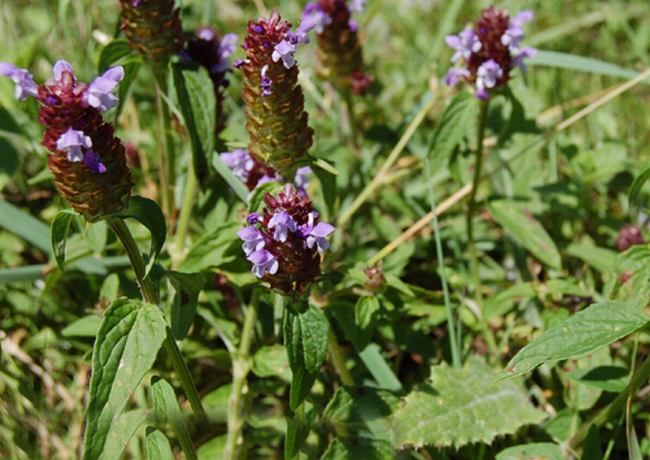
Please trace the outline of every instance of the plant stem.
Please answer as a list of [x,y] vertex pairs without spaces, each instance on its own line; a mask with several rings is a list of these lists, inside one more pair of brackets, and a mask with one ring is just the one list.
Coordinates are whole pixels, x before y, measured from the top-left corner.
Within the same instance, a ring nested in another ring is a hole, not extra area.
[[461,367],[460,337],[456,339],[456,329],[450,299],[448,286],[446,276],[446,269],[441,241],[439,223],[435,213],[436,205],[431,174],[430,161],[428,155],[425,159],[425,171],[429,188],[430,209],[435,212],[432,223],[434,234],[438,264],[438,271],[441,279],[445,306],[451,354],[453,366],[457,368]]
[[[145,301],[155,305],[159,304],[159,296],[150,278],[145,276],[145,265],[136,243],[130,231],[122,219],[116,217],[108,220],[108,224],[122,243],[132,264],[142,295]],[[207,417],[201,402],[199,394],[186,364],[175,340],[171,333],[169,327],[167,327],[165,339],[163,345],[172,362],[173,367],[178,375],[179,380],[193,411],[199,419],[199,423],[207,423]]]
[[254,332],[254,328],[257,318],[257,312],[259,300],[259,292],[255,290],[251,299],[251,303],[247,309],[245,316],[239,349],[233,361],[233,384],[230,396],[228,402],[228,430],[226,444],[224,450],[224,460],[233,460],[237,458],[237,444],[245,421],[244,412],[244,395],[248,392],[247,383],[247,376],[251,368],[250,355],[250,351]]
[[171,130],[171,120],[169,112],[163,99],[163,95],[167,95],[167,72],[166,67],[158,66],[153,69],[156,85],[156,104],[158,123],[158,131],[160,147],[159,150],[159,177],[161,190],[160,194],[163,208],[168,219],[168,226],[172,229],[175,216],[174,194],[175,178],[175,151],[173,138]]
[[480,102],[480,112],[478,118],[478,123],[475,166],[472,187],[470,192],[466,217],[467,239],[468,250],[470,258],[470,269],[475,295],[475,299],[481,309],[483,326],[484,337],[493,356],[498,355],[498,348],[494,336],[484,315],[481,289],[480,272],[480,266],[475,243],[473,222],[477,204],[476,199],[478,187],[482,176],[483,152],[484,151],[483,144],[485,133],[487,118],[489,100],[485,100]]
[[191,159],[188,164],[183,203],[180,212],[175,235],[175,251],[178,256],[183,254],[188,227],[196,193],[196,189],[198,184]]
[[343,384],[347,386],[354,386],[354,381],[345,363],[345,357],[339,345],[331,327],[330,326],[329,335],[329,350],[332,363]]
[[580,445],[587,435],[590,427],[594,425],[598,427],[601,426],[610,419],[619,414],[626,404],[628,399],[650,378],[650,354],[633,375],[626,389],[618,395],[612,403],[595,416],[591,421],[584,424],[575,436],[571,440],[570,445],[574,448]]
[[356,114],[354,104],[353,95],[351,91],[347,90],[342,94],[346,107],[348,116],[348,120],[350,131],[350,139],[352,144],[353,150],[357,153],[359,153],[361,144],[359,134],[359,128],[357,124]]

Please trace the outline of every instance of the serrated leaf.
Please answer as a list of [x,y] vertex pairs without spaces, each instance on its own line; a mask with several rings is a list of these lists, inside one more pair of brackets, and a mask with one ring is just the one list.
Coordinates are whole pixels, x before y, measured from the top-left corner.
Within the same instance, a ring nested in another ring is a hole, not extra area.
[[206,69],[194,63],[179,62],[173,64],[172,69],[173,79],[178,101],[189,135],[192,148],[192,158],[195,174],[200,184],[204,185],[209,173],[208,164],[208,157],[215,150],[216,103],[212,80]]
[[163,460],[174,460],[174,456],[168,439],[161,431],[152,428],[148,428],[146,438],[146,445],[147,457],[148,459]]
[[[507,371],[510,376],[522,375],[534,369],[542,363],[555,361],[582,356],[622,338],[642,327],[650,320],[650,315],[644,311],[646,300],[642,298],[625,301],[610,300],[595,304],[577,313],[562,323],[550,329],[519,351],[507,366]],[[505,374],[502,378],[509,377]]]
[[475,126],[479,106],[475,98],[467,92],[461,92],[455,96],[451,102],[445,109],[437,123],[430,143],[428,155],[430,162],[431,174],[433,178],[440,168],[445,168],[452,153],[461,141]]
[[[307,371],[305,361],[306,354],[304,348],[304,340],[302,327],[301,314],[298,309],[288,308],[285,311],[283,331],[284,335],[284,344],[287,351],[287,355],[292,374],[292,381],[290,389],[290,406],[293,411],[304,401],[315,381],[316,377],[316,371],[310,372]],[[310,308],[301,306],[302,314]]]
[[151,388],[154,411],[154,416],[160,425],[167,423],[170,424],[188,460],[196,460],[197,456],[192,444],[190,435],[178,403],[174,390],[168,382],[161,377],[155,376],[152,379],[152,384]]
[[138,409],[122,413],[114,422],[107,437],[105,446],[98,460],[121,460],[125,448],[131,439],[136,433],[140,427],[147,419],[148,410]]
[[129,199],[128,207],[119,213],[119,217],[129,217],[135,219],[143,225],[149,230],[151,237],[151,243],[148,260],[145,272],[145,277],[153,266],[165,242],[166,236],[166,224],[165,217],[159,206],[155,201],[139,196],[134,196]]
[[493,384],[497,372],[486,364],[476,359],[470,359],[461,369],[453,368],[445,364],[433,367],[431,371],[431,381],[411,392],[392,418],[395,446],[399,448],[428,445],[439,447],[453,446],[457,448],[472,443],[483,442],[489,444],[496,437],[514,433],[524,425],[537,423],[546,417],[544,413],[535,409],[529,401],[527,393],[521,386],[512,381]]
[[62,272],[64,270],[65,256],[65,251],[68,234],[72,220],[77,214],[73,209],[65,209],[58,212],[52,220],[50,230],[50,237],[52,253],[53,254],[57,265]]
[[329,322],[320,308],[310,303],[308,308],[299,315],[305,368],[309,373],[313,373],[317,372],[325,361],[327,356],[329,328]]
[[173,294],[170,312],[170,325],[173,336],[177,340],[181,340],[185,338],[193,322],[196,313],[199,293],[203,288],[205,281],[203,275],[199,273],[184,273],[173,271],[168,271],[164,274],[169,280],[173,288]]
[[561,449],[558,445],[551,443],[533,443],[510,447],[502,451],[496,456],[496,460],[565,460],[565,457]]
[[532,253],[539,261],[552,268],[557,270],[561,270],[561,258],[559,253],[555,244],[542,225],[534,217],[523,212],[510,202],[506,200],[491,201],[488,205],[488,210],[492,216],[516,242]]
[[122,298],[115,301],[106,311],[94,345],[92,361],[92,374],[89,393],[89,402],[86,419],[83,460],[97,459],[104,449],[109,431],[122,412],[133,392],[143,377],[151,368],[166,335],[166,323],[160,309],[156,306],[129,299]]

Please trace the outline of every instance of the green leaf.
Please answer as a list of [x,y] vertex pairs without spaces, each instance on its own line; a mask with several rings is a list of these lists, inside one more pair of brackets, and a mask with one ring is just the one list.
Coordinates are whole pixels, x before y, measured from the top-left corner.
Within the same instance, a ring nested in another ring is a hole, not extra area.
[[581,260],[601,273],[605,274],[614,272],[617,253],[610,249],[598,247],[592,244],[585,242],[577,242],[572,244],[566,249],[566,253]]
[[218,267],[233,260],[233,257],[229,257],[228,250],[235,243],[237,247],[237,258],[241,252],[240,247],[240,241],[235,234],[241,227],[238,222],[228,222],[215,228],[196,241],[181,264],[179,269],[185,272],[198,272],[210,267]]
[[[508,364],[507,371],[510,376],[522,375],[534,369],[542,363],[556,361],[581,356],[607,345],[632,333],[646,324],[650,320],[650,316],[644,310],[647,301],[643,298],[624,301],[610,300],[595,304],[577,313],[562,323],[550,329],[522,349]],[[507,374],[501,378],[508,378]]]
[[336,204],[337,197],[336,182],[336,176],[328,169],[314,165],[312,168],[313,173],[318,179],[320,183],[324,201],[330,214],[334,211]]
[[120,281],[118,273],[112,273],[105,279],[100,290],[100,299],[103,299],[109,303],[111,303],[117,299],[119,291]]
[[383,388],[394,391],[398,391],[402,389],[402,385],[397,377],[382,355],[378,345],[371,343],[359,352],[359,356],[366,367],[381,388]]
[[[290,406],[293,411],[304,401],[315,381],[318,368],[316,370],[308,371],[305,361],[307,354],[304,347],[304,340],[301,316],[310,309],[307,305],[301,313],[291,308],[285,309],[284,324],[284,344],[287,351],[287,355],[292,374],[292,381],[290,389]],[[318,351],[313,351],[317,346],[318,339],[311,340],[310,349],[314,354],[310,353],[310,359],[312,367],[317,358]],[[306,323],[310,323],[315,320],[309,319]],[[318,323],[316,319],[316,328]]]
[[0,200],[0,226],[10,232],[30,243],[48,254],[51,248],[50,235],[50,230],[46,224],[41,221],[4,200]]
[[155,201],[139,196],[134,196],[130,198],[128,206],[125,210],[121,211],[119,215],[126,218],[129,217],[135,219],[147,228],[151,235],[151,244],[148,261],[145,272],[145,277],[153,266],[165,242],[166,236],[166,222],[165,217],[159,206]]
[[216,101],[212,81],[206,69],[194,63],[179,62],[172,65],[173,80],[179,104],[189,135],[193,154],[192,158],[195,174],[200,184],[204,185],[209,173],[208,164],[208,156],[215,150]]
[[245,184],[237,177],[234,174],[230,168],[224,164],[220,158],[219,153],[214,153],[212,160],[212,165],[219,174],[233,190],[242,202],[247,203],[249,191]]
[[546,265],[557,270],[561,270],[561,257],[553,241],[544,228],[532,215],[528,215],[517,207],[512,203],[506,200],[491,201],[488,205],[488,210],[492,216],[516,242],[528,250],[539,260]]
[[305,368],[310,373],[314,373],[318,371],[327,358],[329,327],[329,322],[320,308],[310,303],[309,307],[299,315]]
[[528,395],[521,385],[511,381],[494,384],[495,370],[477,359],[469,359],[461,369],[453,368],[445,364],[434,366],[431,371],[431,382],[416,389],[407,396],[392,418],[392,424],[394,431],[394,443],[396,447],[431,445],[438,447],[452,446],[456,448],[472,443],[482,442],[490,444],[495,437],[514,433],[522,426],[539,422],[546,416],[543,412],[536,410],[528,400]]
[[375,440],[362,437],[347,437],[335,439],[329,446],[321,458],[321,460],[392,460],[396,458],[394,451],[389,442]]
[[154,411],[154,416],[160,425],[170,424],[188,460],[196,460],[197,456],[192,444],[190,435],[178,403],[174,390],[169,383],[160,377],[154,376],[152,379],[152,395]]
[[310,407],[309,410],[301,411],[296,413],[288,421],[284,447],[284,459],[292,459],[297,455],[304,444],[310,431],[311,426],[314,424],[317,414],[313,407]]
[[227,435],[221,435],[211,439],[204,444],[199,448],[197,452],[199,460],[212,460],[219,459],[223,458],[223,453],[227,439]]
[[147,458],[154,460],[174,460],[174,456],[168,438],[160,431],[153,428],[147,428],[146,443]]
[[102,319],[99,316],[92,314],[83,317],[75,321],[63,329],[61,333],[63,337],[95,337],[100,327]]
[[132,55],[132,50],[126,40],[122,39],[117,39],[112,41],[102,48],[98,63],[98,72],[102,73],[108,69],[113,64],[128,56]]
[[629,371],[625,368],[617,366],[604,365],[591,368],[579,368],[565,375],[570,379],[574,381],[610,392],[618,393],[623,391],[627,387],[629,380]]
[[502,451],[496,456],[496,460],[526,460],[530,459],[549,460],[563,460],[566,458],[558,445],[551,443],[533,443],[510,447]]
[[101,253],[104,249],[106,243],[108,231],[108,227],[105,221],[98,221],[88,225],[86,232],[85,239],[96,253]]
[[430,160],[431,174],[434,178],[440,168],[445,168],[451,155],[462,139],[470,133],[474,128],[477,118],[479,105],[474,97],[467,92],[461,92],[455,96],[451,102],[446,108],[436,124],[432,139],[429,147],[428,156]]
[[268,345],[260,348],[253,357],[252,368],[252,372],[259,377],[277,377],[285,381],[291,382],[291,374],[286,351],[281,345]]
[[104,448],[99,456],[99,460],[121,460],[123,456],[124,450],[131,439],[136,433],[140,427],[147,419],[148,410],[138,409],[123,413],[116,418],[108,434]]
[[639,196],[643,187],[650,177],[650,165],[644,168],[634,180],[629,190],[629,200],[631,208],[639,208]]
[[361,350],[367,346],[373,334],[378,317],[378,313],[380,309],[380,303],[376,296],[361,296],[354,308],[355,318],[355,323],[359,330],[355,342],[355,347]]
[[50,231],[52,254],[53,254],[57,265],[62,272],[64,268],[66,243],[71,221],[77,214],[73,209],[65,209],[58,212],[52,221]]
[[173,296],[171,305],[170,324],[173,336],[177,340],[181,340],[185,338],[193,322],[196,313],[199,294],[205,284],[205,280],[202,274],[198,273],[184,273],[172,271],[168,271],[164,274],[169,280],[173,288]]
[[89,403],[86,418],[83,460],[97,459],[104,449],[109,431],[116,422],[132,394],[143,377],[152,367],[166,334],[166,323],[160,309],[156,306],[129,299],[122,298],[115,301],[106,311],[94,345],[92,361],[92,374],[89,393]]

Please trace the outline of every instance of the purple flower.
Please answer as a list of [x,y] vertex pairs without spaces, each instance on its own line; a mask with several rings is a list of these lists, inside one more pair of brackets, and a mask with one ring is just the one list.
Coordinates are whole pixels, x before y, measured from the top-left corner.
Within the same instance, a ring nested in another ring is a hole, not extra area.
[[511,52],[515,52],[519,50],[520,41],[524,38],[523,25],[531,21],[535,15],[530,11],[522,11],[515,16],[514,18],[510,19],[508,28],[501,38],[501,42],[504,46],[508,46]]
[[301,16],[301,22],[297,30],[298,32],[306,34],[312,30],[319,34],[323,32],[324,28],[328,26],[332,21],[331,17],[320,9],[317,3],[311,2],[306,5]]
[[537,54],[537,50],[535,48],[527,47],[522,49],[518,55],[513,59],[512,64],[512,68],[516,67],[520,68],[522,72],[527,72],[527,67],[524,60]]
[[89,84],[84,95],[84,101],[89,105],[103,112],[111,109],[118,103],[118,99],[113,93],[117,85],[124,77],[124,70],[122,66],[116,66],[107,70],[104,74],[98,77]]
[[81,148],[90,149],[92,146],[92,141],[90,137],[85,135],[83,131],[70,128],[60,136],[57,141],[56,144],[57,149],[63,151],[67,151],[67,157],[70,162],[80,162],[84,161],[84,155]]
[[224,164],[230,168],[233,172],[241,181],[246,182],[248,178],[249,172],[254,168],[254,162],[247,151],[243,149],[236,149],[231,152],[220,153],[220,158]]
[[255,185],[255,189],[256,188],[266,183],[281,180],[283,179],[278,175],[272,176],[265,174],[259,179]]
[[28,96],[37,97],[38,93],[38,87],[34,81],[31,74],[27,70],[19,68],[10,63],[0,62],[0,75],[10,78],[15,84],[15,97],[21,101],[26,100]]
[[219,60],[217,64],[212,67],[211,71],[214,73],[219,73],[224,72],[230,69],[229,57],[235,52],[237,40],[237,34],[230,33],[223,36],[219,44],[218,52]]
[[461,80],[470,76],[471,75],[470,71],[464,68],[451,68],[448,72],[445,79],[445,83],[449,86],[455,86]]
[[261,81],[260,85],[262,89],[261,96],[266,97],[271,95],[272,93],[271,89],[272,81],[271,79],[267,77],[268,65],[264,65],[260,71]]
[[331,225],[324,222],[320,222],[314,226],[314,221],[319,215],[315,212],[309,212],[308,223],[302,226],[300,230],[302,234],[306,239],[306,246],[311,249],[316,245],[319,253],[322,254],[325,250],[329,248],[329,243],[326,238],[336,229]]
[[210,27],[204,27],[196,31],[196,37],[202,40],[207,41],[212,41],[215,37],[215,30]]
[[295,32],[290,31],[286,33],[285,37],[291,44],[296,45],[309,43],[309,39],[306,33],[304,33],[299,31]]
[[283,39],[275,46],[272,54],[272,58],[273,62],[277,62],[281,59],[285,68],[289,69],[295,65],[295,56],[296,46],[289,41]]
[[349,30],[354,33],[358,31],[359,27],[358,22],[354,20],[350,19],[348,23]]
[[67,61],[63,60],[58,60],[53,67],[53,77],[55,81],[60,82],[62,78],[64,73],[67,72],[71,74],[74,79],[76,79],[73,68]]
[[309,184],[312,171],[309,166],[305,166],[297,169],[294,180],[294,182],[297,188],[303,190],[307,188]]
[[367,0],[350,0],[348,5],[348,9],[352,12],[363,12],[363,11],[365,7],[365,1]]
[[280,211],[271,218],[268,223],[268,228],[274,229],[274,239],[279,242],[286,242],[289,232],[296,232],[297,228],[297,224],[293,218],[288,212],[284,211]]
[[233,66],[236,68],[240,68],[244,63],[248,62],[248,60],[244,59],[237,59],[233,62]]
[[277,258],[268,251],[264,249],[260,249],[250,254],[247,259],[253,263],[252,271],[258,278],[262,278],[267,272],[272,275],[278,272],[279,264]]
[[83,161],[87,168],[96,173],[102,174],[106,172],[106,167],[102,162],[101,164],[100,158],[98,154],[92,150],[87,150],[84,156]]
[[261,250],[265,246],[265,242],[262,234],[255,226],[251,225],[241,229],[236,235],[244,242],[242,248],[247,256],[253,253],[253,252]]
[[482,64],[477,70],[476,85],[476,97],[483,100],[489,97],[487,90],[495,87],[498,81],[503,75],[503,71],[497,62],[491,59]]
[[254,213],[250,213],[247,217],[247,223],[251,225],[261,221],[261,216],[256,212],[252,212]]
[[468,60],[472,54],[481,50],[482,46],[481,42],[473,30],[468,28],[459,33],[459,35],[450,35],[445,38],[446,44],[456,51],[450,60],[454,63],[461,59]]

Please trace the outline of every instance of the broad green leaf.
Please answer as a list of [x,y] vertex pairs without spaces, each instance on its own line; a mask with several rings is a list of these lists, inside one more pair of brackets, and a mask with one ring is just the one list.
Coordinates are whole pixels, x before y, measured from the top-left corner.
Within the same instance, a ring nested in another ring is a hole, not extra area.
[[171,331],[177,341],[185,338],[193,322],[196,313],[199,294],[205,284],[205,280],[202,274],[198,273],[185,273],[169,271],[164,274],[169,280],[173,288],[173,296],[171,305],[170,320]]
[[50,230],[46,224],[41,221],[4,200],[0,200],[0,227],[5,229],[28,242],[44,252],[49,253],[51,247],[50,238]]
[[119,213],[121,217],[129,217],[135,219],[147,228],[151,235],[151,244],[148,261],[145,272],[145,277],[153,266],[165,242],[166,236],[166,224],[165,217],[159,206],[155,201],[139,196],[134,196],[129,199],[128,207]]
[[438,447],[452,446],[456,448],[473,443],[483,442],[489,444],[496,437],[514,433],[524,425],[539,423],[546,415],[532,406],[523,387],[514,381],[510,381],[494,384],[495,370],[477,359],[469,359],[462,368],[456,369],[444,364],[432,367],[430,382],[412,391],[405,399],[392,418],[392,424],[394,432],[394,443],[397,448],[412,446],[432,445]]
[[166,334],[166,323],[160,309],[156,306],[138,301],[122,298],[115,301],[106,312],[98,333],[93,350],[92,365],[92,374],[89,393],[89,404],[87,410],[83,460],[97,459],[104,449],[109,431],[120,415],[140,381],[153,365]]
[[[543,66],[559,68],[597,74],[630,79],[637,77],[639,73],[633,70],[626,69],[619,66],[595,59],[572,54],[553,51],[538,50],[537,54],[526,61],[527,65],[534,66]],[[650,79],[646,80],[650,85]]]
[[309,373],[313,373],[317,372],[325,361],[327,356],[329,328],[329,322],[320,308],[310,303],[308,308],[299,315],[305,368]]
[[100,299],[103,299],[110,303],[117,299],[119,291],[120,281],[118,273],[112,273],[105,279],[100,290]]
[[189,135],[193,153],[192,158],[195,174],[200,184],[204,185],[209,173],[208,164],[208,157],[215,149],[216,103],[213,84],[207,70],[194,63],[179,62],[173,64],[173,79],[178,101]]
[[401,383],[382,355],[378,345],[371,343],[359,352],[359,356],[365,366],[381,388],[394,391],[398,391],[402,389]]
[[496,456],[496,460],[530,460],[534,459],[539,460],[565,460],[566,458],[561,449],[558,445],[551,443],[532,443],[528,444],[510,447],[502,451]]
[[516,242],[528,250],[539,260],[546,265],[557,270],[561,270],[561,258],[555,244],[542,225],[532,216],[527,214],[508,201],[504,200],[495,200],[488,204],[489,211],[492,216]]
[[50,233],[52,253],[53,254],[57,265],[62,272],[64,268],[66,243],[71,221],[77,214],[73,209],[65,209],[58,212],[53,219],[51,224]]
[[286,381],[291,381],[291,374],[285,349],[279,345],[268,345],[260,348],[253,357],[252,368],[252,372],[259,377],[269,377],[274,376]]
[[625,368],[617,366],[606,365],[590,368],[579,368],[565,375],[570,379],[574,381],[610,392],[618,393],[623,391],[627,387],[629,380],[629,371]]
[[612,273],[615,268],[616,252],[610,249],[598,247],[585,242],[572,243],[566,250],[566,253],[581,260],[603,274]]
[[108,227],[105,221],[98,221],[91,224],[89,224],[86,230],[85,239],[96,253],[102,253],[106,244],[108,231]]
[[126,40],[122,39],[117,39],[112,41],[102,48],[98,63],[98,72],[102,73],[108,69],[113,64],[128,56],[132,55],[132,50]]
[[213,438],[208,441],[200,447],[197,451],[197,453],[199,460],[212,460],[219,459],[223,458],[223,453],[227,439],[227,435],[224,434]]
[[638,208],[640,203],[639,202],[640,194],[643,187],[650,177],[650,165],[642,170],[634,180],[629,190],[629,198],[630,206],[634,208]]
[[365,348],[372,337],[380,308],[379,300],[374,296],[361,296],[354,308],[355,320],[359,333],[356,339],[355,346],[359,349]]
[[389,442],[375,440],[362,437],[347,437],[335,439],[329,446],[321,458],[321,460],[392,460],[396,458],[394,451]]
[[241,240],[236,236],[237,231],[241,228],[240,224],[236,222],[228,222],[215,228],[195,242],[178,269],[184,272],[199,272],[207,268],[218,267],[235,259],[228,251],[235,243],[237,247],[236,257],[240,257],[241,252],[240,248],[241,244]]
[[[307,372],[305,361],[304,341],[302,329],[301,313],[291,308],[287,308],[285,311],[283,331],[284,342],[290,367],[292,372],[292,381],[290,389],[290,406],[293,411],[304,401],[315,381],[316,377],[316,372]],[[302,308],[303,312],[309,308],[309,307]]]
[[96,315],[92,314],[83,317],[75,321],[63,329],[61,333],[63,337],[94,337],[96,336],[101,324],[101,318]]
[[562,323],[550,329],[522,349],[509,363],[507,367],[507,374],[503,378],[525,374],[543,363],[561,360],[581,356],[607,345],[632,333],[646,324],[650,319],[650,315],[644,311],[646,300],[642,298],[624,301],[610,300],[595,304],[577,313]]
[[99,460],[118,460],[122,459],[125,447],[141,426],[146,421],[148,414],[148,410],[138,409],[123,413],[117,417],[108,434],[104,448],[99,456]]
[[431,173],[431,177],[434,177],[440,168],[445,168],[450,157],[454,150],[465,136],[467,136],[474,128],[477,118],[479,105],[474,97],[467,92],[461,92],[455,96],[451,102],[446,108],[437,123],[431,141],[428,154],[430,161]]
[[247,203],[249,192],[245,184],[236,176],[228,166],[226,166],[220,158],[219,153],[215,153],[212,157],[212,165],[219,174],[233,190],[242,202]]
[[147,458],[153,460],[174,460],[174,456],[168,438],[160,431],[153,428],[148,428],[146,438],[146,444]]
[[174,390],[168,382],[158,376],[154,376],[151,381],[152,395],[154,411],[154,416],[160,425],[170,424],[188,460],[196,460],[197,456],[192,444],[190,435],[178,403]]

